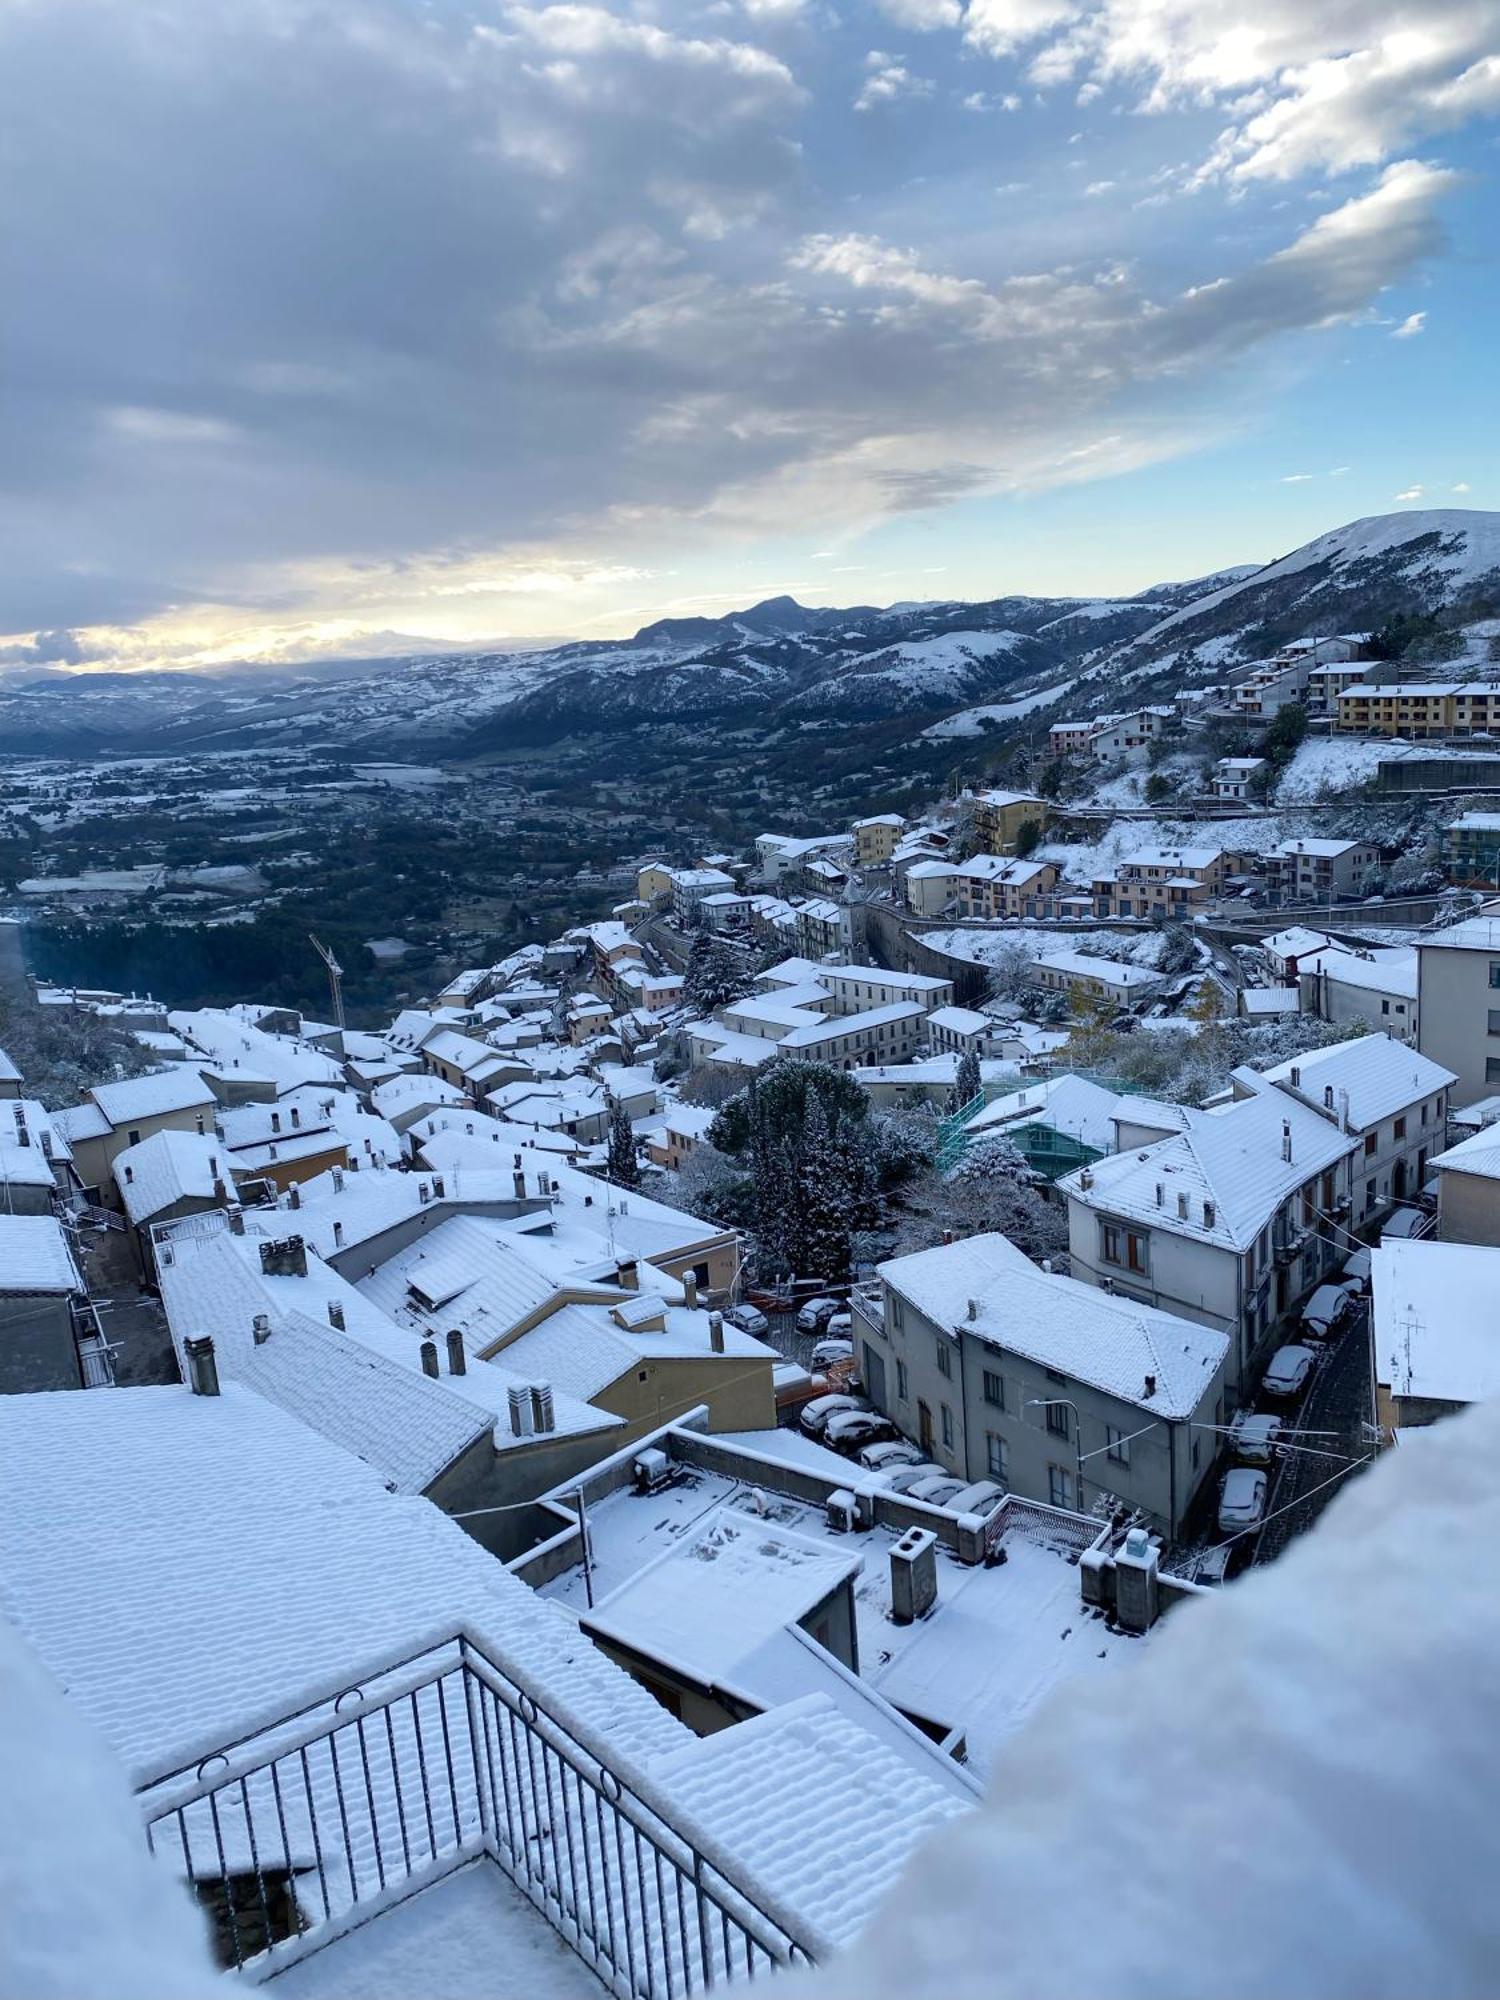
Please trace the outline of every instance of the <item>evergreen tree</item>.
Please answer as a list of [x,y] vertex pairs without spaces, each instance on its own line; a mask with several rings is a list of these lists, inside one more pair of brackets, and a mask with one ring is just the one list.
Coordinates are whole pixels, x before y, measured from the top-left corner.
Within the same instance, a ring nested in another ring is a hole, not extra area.
[[982,1091],[982,1074],[980,1060],[976,1052],[968,1051],[960,1060],[956,1074],[954,1092],[955,1101],[954,1110],[960,1110]]
[[830,1126],[821,1099],[814,1092],[808,1098],[797,1177],[797,1225],[799,1274],[830,1280],[842,1278],[849,1269],[854,1195],[848,1183],[848,1157]]
[[623,1103],[616,1099],[611,1106],[606,1174],[611,1183],[626,1188],[634,1188],[639,1184],[640,1173],[634,1136],[630,1120]]

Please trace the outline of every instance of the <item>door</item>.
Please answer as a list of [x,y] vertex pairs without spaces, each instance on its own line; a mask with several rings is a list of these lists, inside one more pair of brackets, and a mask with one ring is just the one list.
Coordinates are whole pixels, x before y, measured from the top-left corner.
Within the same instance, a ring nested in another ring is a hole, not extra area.
[[925,1402],[918,1400],[918,1416],[919,1444],[925,1457],[930,1459],[933,1454],[933,1445],[934,1439],[931,1410]]
[[869,1341],[864,1341],[863,1346],[863,1370],[867,1393],[874,1406],[885,1413],[888,1409],[886,1398],[886,1375],[884,1358],[874,1350]]

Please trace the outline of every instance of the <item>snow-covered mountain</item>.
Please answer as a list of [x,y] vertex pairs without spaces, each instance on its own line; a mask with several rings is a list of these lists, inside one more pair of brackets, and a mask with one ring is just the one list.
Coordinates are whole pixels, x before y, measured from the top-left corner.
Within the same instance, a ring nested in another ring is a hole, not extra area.
[[468,654],[186,674],[40,675],[0,682],[0,744],[17,751],[64,753],[182,751],[323,744],[361,754],[467,755],[665,721],[701,728],[763,727],[828,718],[855,723],[907,717],[924,729],[946,717],[992,707],[996,723],[1029,712],[1033,693],[1072,684],[1068,699],[1082,710],[1117,704],[1121,678],[1143,682],[1197,668],[1207,675],[1308,633],[1369,629],[1391,617],[1500,596],[1500,514],[1449,511],[1374,517],[1331,532],[1272,564],[1163,585],[1125,599],[1033,597],[818,609],[778,596],[722,618],[662,619],[625,640]]

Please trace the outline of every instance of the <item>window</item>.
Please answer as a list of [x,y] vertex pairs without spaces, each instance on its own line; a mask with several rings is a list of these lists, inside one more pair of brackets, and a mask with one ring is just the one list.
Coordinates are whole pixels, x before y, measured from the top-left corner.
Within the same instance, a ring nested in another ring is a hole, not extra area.
[[1500,1082],[1500,1059],[1492,1058],[1487,1058],[1485,1066],[1485,1082]]
[[1370,1179],[1365,1183],[1364,1196],[1364,1207],[1367,1212],[1375,1205],[1377,1193],[1377,1185],[1375,1179]]
[[946,1378],[951,1378],[952,1370],[952,1351],[950,1343],[945,1336],[938,1336],[936,1340],[936,1356],[939,1373]]
[[954,1444],[954,1427],[952,1411],[948,1405],[944,1404],[941,1407],[941,1433],[943,1446],[947,1449],[952,1449]]
[[1054,1465],[1048,1465],[1049,1503],[1056,1508],[1071,1509],[1073,1505],[1073,1476],[1064,1468]]
[[1381,1010],[1383,1015],[1389,1015],[1391,1010],[1389,999],[1383,998],[1381,1002]]
[[1364,1154],[1366,1158],[1373,1156],[1377,1150],[1378,1136],[1374,1131],[1366,1135],[1364,1142]]
[[1068,1404],[1054,1400],[1047,1403],[1045,1410],[1046,1428],[1050,1434],[1066,1439],[1070,1436],[1070,1418],[1071,1414]]
[[1130,1439],[1116,1427],[1106,1425],[1107,1455],[1108,1459],[1116,1463],[1127,1466],[1130,1462]]
[[891,1322],[893,1328],[898,1331],[902,1330],[904,1326],[904,1308],[902,1300],[894,1294],[889,1294],[889,1302]]
[[907,1364],[899,1359],[896,1364],[896,1380],[898,1400],[905,1402],[909,1397],[909,1385]]
[[985,1370],[983,1374],[983,1394],[985,1402],[1001,1410],[1005,1409],[1005,1391],[1003,1375],[997,1371]]
[[127,1133],[127,1140],[128,1144],[133,1146],[140,1143],[141,1136],[139,1129],[130,1129]]
[[1147,1235],[1104,1222],[1101,1226],[1101,1257],[1104,1262],[1144,1274],[1149,1271]]
[[986,1455],[987,1469],[989,1476],[1004,1484],[1008,1483],[1007,1455],[1005,1442],[998,1434],[986,1433]]
[[1491,962],[1489,968],[1488,983],[1491,988],[1500,988],[1500,962]]

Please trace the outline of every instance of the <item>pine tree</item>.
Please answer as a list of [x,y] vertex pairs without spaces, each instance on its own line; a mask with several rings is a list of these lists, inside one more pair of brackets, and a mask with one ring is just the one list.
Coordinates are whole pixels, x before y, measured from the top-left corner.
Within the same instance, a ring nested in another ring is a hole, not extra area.
[[960,1110],[982,1092],[982,1074],[980,1060],[976,1052],[968,1051],[963,1055],[958,1066],[955,1081],[954,1094],[956,1101],[953,1109]]
[[817,1094],[810,1092],[804,1121],[798,1189],[798,1225],[800,1274],[830,1281],[845,1276],[849,1268],[853,1202],[848,1180],[848,1163]]
[[633,1189],[639,1184],[640,1172],[631,1122],[623,1104],[617,1099],[611,1105],[606,1176],[615,1185]]

